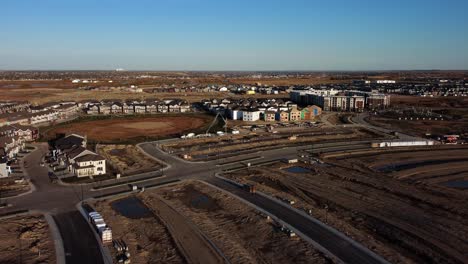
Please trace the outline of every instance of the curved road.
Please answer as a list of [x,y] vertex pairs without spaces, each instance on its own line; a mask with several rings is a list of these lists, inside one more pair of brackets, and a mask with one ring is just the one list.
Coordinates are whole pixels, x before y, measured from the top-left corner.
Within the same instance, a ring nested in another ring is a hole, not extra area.
[[[103,189],[98,191],[92,190],[94,184],[65,186],[51,183],[47,175],[47,168],[39,166],[41,159],[47,150],[47,145],[42,144],[38,149],[26,157],[29,167],[27,171],[36,190],[30,194],[8,199],[12,207],[0,209],[0,214],[23,209],[52,213],[59,229],[64,243],[66,263],[104,263],[92,230],[81,215],[75,210],[75,205],[82,200],[99,196],[111,195],[117,192],[130,191],[129,187],[126,183],[144,177],[148,174],[125,177],[119,180],[109,180],[105,184],[121,181],[122,185]],[[271,213],[297,229],[324,248],[326,252],[347,263],[386,263],[382,259],[353,241],[338,235],[324,225],[318,225],[310,219],[299,214],[290,208],[280,205],[270,199],[254,196],[246,197],[246,193],[214,177],[216,173],[232,167],[245,166],[245,161],[239,163],[239,157],[224,158],[218,165],[218,161],[202,162],[188,162],[161,151],[153,141],[139,145],[147,154],[169,165],[164,171],[165,177],[156,177],[157,173],[153,173],[155,177],[136,184],[140,186],[152,186],[169,182],[180,179],[193,179],[204,180],[251,202],[262,209]],[[323,143],[306,146],[284,148],[258,152],[243,156],[242,160],[249,157],[255,158],[255,164],[278,160],[282,158],[297,158],[298,151],[320,148],[321,150],[331,147],[335,150],[341,149],[336,145],[342,145],[344,149],[361,148],[366,141],[356,142],[348,141],[344,142]]]

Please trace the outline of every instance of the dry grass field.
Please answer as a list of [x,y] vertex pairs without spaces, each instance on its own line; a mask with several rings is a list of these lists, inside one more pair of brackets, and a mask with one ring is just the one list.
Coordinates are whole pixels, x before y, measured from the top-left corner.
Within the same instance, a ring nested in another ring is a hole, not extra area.
[[19,216],[11,218],[0,220],[0,237],[2,238],[0,244],[0,263],[22,263],[26,264],[45,263],[56,263],[54,245],[46,220],[41,216]]
[[160,116],[143,116],[139,118],[134,117],[84,121],[75,122],[67,124],[59,125],[44,132],[45,138],[52,138],[56,135],[62,133],[66,134],[75,133],[87,136],[88,140],[101,143],[122,142],[133,139],[142,138],[150,138],[165,137],[199,129],[203,127],[208,123],[212,121],[212,117],[204,115],[180,115],[176,116],[170,115],[166,116],[162,115]]

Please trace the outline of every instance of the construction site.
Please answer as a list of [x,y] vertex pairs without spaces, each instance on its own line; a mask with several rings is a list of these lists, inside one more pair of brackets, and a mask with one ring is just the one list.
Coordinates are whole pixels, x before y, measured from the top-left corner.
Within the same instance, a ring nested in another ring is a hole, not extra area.
[[239,134],[225,134],[221,136],[215,137],[188,138],[161,144],[161,148],[167,152],[181,157],[188,160],[200,161],[217,159],[256,152],[258,151],[291,146],[297,146],[324,141],[330,142],[351,140],[387,138],[391,136],[380,134],[361,127],[329,127],[303,124],[299,125],[290,124],[273,127],[269,126],[241,129]]
[[97,152],[101,155],[106,158],[110,165],[116,172],[122,175],[126,175],[140,173],[157,170],[162,168],[162,165],[154,159],[149,157],[140,151],[136,146],[132,145],[109,145],[97,145]]
[[56,258],[53,239],[47,222],[43,216],[37,215],[23,215],[7,218],[0,219],[0,237],[2,238],[0,242],[0,263],[22,263],[26,264],[47,263],[56,263]]
[[[237,199],[205,183],[190,180],[163,187],[142,193],[135,196],[93,202],[92,206],[103,215],[109,225],[113,227],[113,238],[125,243],[128,247],[133,263],[153,263],[157,262],[168,263],[220,263],[224,262],[233,263],[332,263],[332,261],[294,233],[253,208],[241,202]],[[117,255],[116,249],[112,249],[112,255]]]
[[223,176],[240,183],[253,185],[260,191],[305,212],[340,231],[374,251],[392,263],[467,263],[468,229],[466,200],[468,197],[467,188],[452,188],[443,183],[454,181],[468,183],[467,164],[468,148],[436,147],[416,150],[401,148],[389,150],[375,149],[338,153],[305,154],[305,162],[294,164],[287,164],[280,162],[261,167],[256,167],[227,172]]

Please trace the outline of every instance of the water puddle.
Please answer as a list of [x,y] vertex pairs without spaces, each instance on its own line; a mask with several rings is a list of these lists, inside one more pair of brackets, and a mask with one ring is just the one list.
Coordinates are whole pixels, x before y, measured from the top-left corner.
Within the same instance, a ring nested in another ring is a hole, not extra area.
[[137,198],[132,196],[133,197],[130,197],[119,200],[116,201],[111,204],[111,207],[120,214],[128,218],[133,219],[137,219],[151,217],[152,213],[141,200]]

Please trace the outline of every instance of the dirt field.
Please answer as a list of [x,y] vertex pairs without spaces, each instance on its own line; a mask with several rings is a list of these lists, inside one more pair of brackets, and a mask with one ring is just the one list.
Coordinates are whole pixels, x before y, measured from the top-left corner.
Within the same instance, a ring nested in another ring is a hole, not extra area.
[[12,218],[4,219],[0,220],[0,235],[1,239],[0,244],[0,263],[22,263],[26,264],[45,263],[56,263],[55,254],[55,250],[52,238],[46,220],[41,216],[20,216]]
[[221,137],[217,137],[202,139],[194,139],[182,140],[162,145],[163,149],[181,156],[189,155],[189,158],[194,160],[213,159],[226,156],[234,155],[272,148],[277,148],[281,146],[285,146],[300,145],[305,143],[309,143],[338,140],[359,139],[365,139],[378,138],[379,136],[365,129],[343,128],[305,128],[307,129],[295,130],[290,129],[288,132],[272,133],[250,133],[246,135],[228,135]]
[[421,120],[403,120],[393,119],[382,117],[377,116],[377,117],[374,116],[370,119],[366,119],[372,124],[381,127],[414,135],[419,136],[423,136],[427,134],[435,135],[456,134],[461,134],[468,133],[468,119],[459,120],[453,121],[446,120],[442,121],[428,120],[423,121]]
[[150,158],[141,152],[136,146],[132,145],[99,145],[98,149],[98,153],[105,157],[121,174],[125,174],[148,171],[157,169],[163,167],[158,162]]
[[131,219],[123,216],[112,209],[111,204],[116,201],[96,202],[93,206],[102,214],[106,221],[113,229],[114,237],[124,239],[129,246],[132,257],[132,263],[173,263],[186,261],[196,263],[222,263],[225,257],[230,263],[332,263],[306,242],[298,238],[290,238],[262,215],[246,205],[233,198],[202,183],[194,181],[187,181],[179,184],[148,191],[137,196],[152,213],[149,217]]
[[391,95],[391,106],[412,107],[410,106],[418,107],[426,107],[434,109],[441,108],[466,108],[468,105],[468,97],[431,97],[411,96],[395,95]]
[[[132,263],[185,263],[185,259],[177,247],[169,232],[162,222],[158,218],[153,216],[134,219],[128,218],[115,211],[111,206],[114,200],[98,202],[91,204],[93,208],[103,216],[107,224],[111,226],[113,234],[113,239],[122,239],[128,245]],[[112,248],[111,252],[115,257],[116,251]]]
[[[292,166],[280,163],[266,167],[252,168],[248,171],[244,170],[230,173],[226,176],[240,182],[257,184],[259,190],[269,194],[295,201],[294,206],[307,211],[311,210],[312,215],[340,230],[378,253],[392,263],[468,263],[468,228],[466,200],[468,196],[467,192],[436,185],[417,184],[397,179],[386,173],[370,169],[368,163],[373,161],[374,154],[358,158],[334,160],[328,159],[329,164],[297,165],[310,170],[310,172],[300,173],[289,172],[282,169]],[[398,159],[406,160],[403,154],[399,157],[393,156],[381,157],[391,162]]]
[[5,197],[12,196],[29,191],[30,187],[27,181],[25,180],[20,180],[19,182],[15,182],[15,179],[7,178],[3,178],[1,179],[0,180],[0,186],[1,198]]
[[349,157],[344,159],[351,161],[367,166],[372,169],[379,172],[383,172],[392,177],[413,183],[436,184],[440,185],[446,182],[458,180],[468,180],[468,147],[460,146],[443,146],[441,147],[416,151],[404,151],[384,152],[377,155],[359,155],[356,157]]
[[208,123],[212,121],[212,117],[204,115],[189,115],[167,116],[162,116],[121,118],[86,121],[80,121],[69,124],[60,125],[48,130],[45,134],[46,138],[52,138],[59,133],[76,133],[87,136],[88,140],[94,142],[103,143],[124,142],[128,140],[140,138],[151,138],[164,137],[172,135],[178,135],[187,131],[191,131],[202,128]]
[[330,261],[306,242],[298,238],[289,238],[286,234],[279,231],[259,213],[236,199],[199,182],[186,182],[175,186],[167,187],[146,193],[144,197],[145,203],[152,207],[156,205],[153,201],[162,197],[166,203],[177,209],[180,213],[199,228],[220,250],[231,263],[326,263]]

